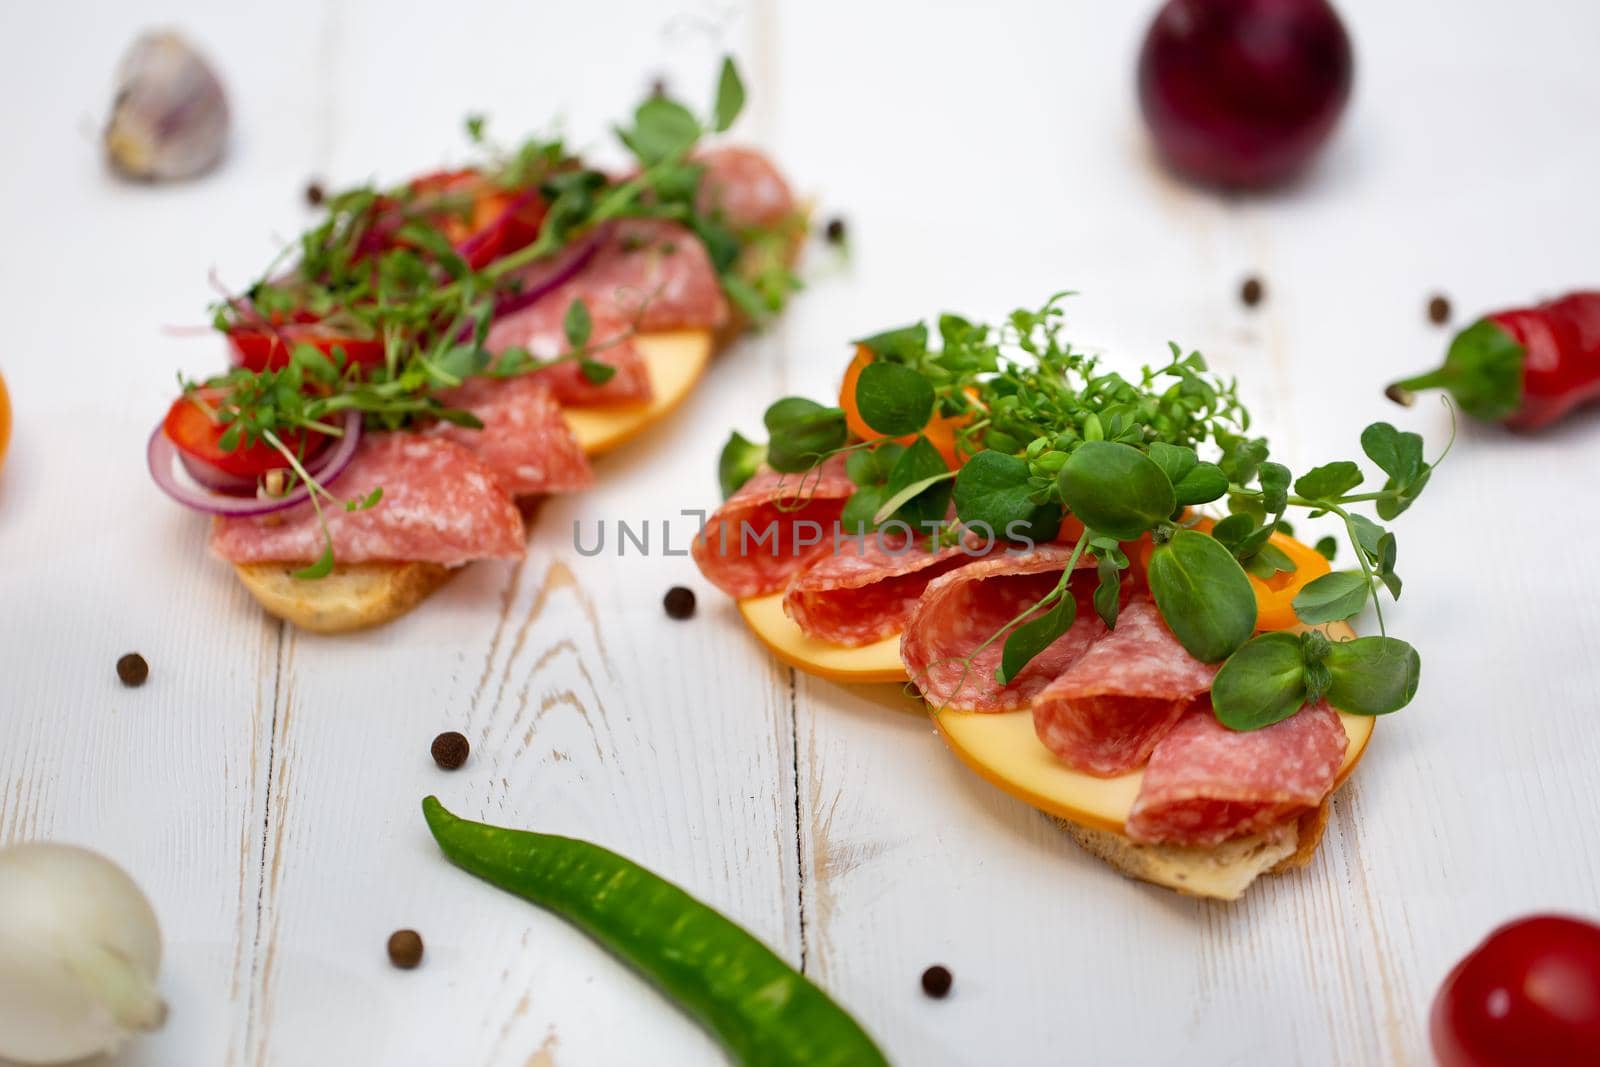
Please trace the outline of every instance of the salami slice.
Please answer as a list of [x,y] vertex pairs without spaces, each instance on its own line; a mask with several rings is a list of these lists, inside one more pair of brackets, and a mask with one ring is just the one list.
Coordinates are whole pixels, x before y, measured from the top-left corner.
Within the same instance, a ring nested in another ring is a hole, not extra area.
[[[524,528],[519,512],[488,466],[462,445],[432,434],[376,433],[364,438],[348,469],[328,488],[340,500],[361,499],[381,486],[383,498],[371,508],[352,512],[336,503],[323,506],[336,560],[343,563],[378,561],[430,562],[451,566],[478,559],[521,559],[525,552]],[[321,557],[325,542],[310,503],[276,514],[252,518],[221,518],[213,525],[211,548],[217,555],[233,563],[312,562]]]
[[594,478],[588,459],[561,413],[561,409],[549,387],[530,375],[501,379],[478,376],[439,397],[446,405],[471,412],[484,424],[481,430],[439,422],[430,431],[468,447],[491,469],[504,488],[513,496],[581,490],[592,486]]
[[833,457],[816,470],[802,474],[781,474],[764,468],[709,517],[692,547],[693,558],[706,578],[730,596],[742,598],[774,593],[784,588],[790,578],[820,556],[834,550],[837,522],[844,504],[856,487],[845,474],[843,457]]
[[719,215],[733,227],[775,227],[796,215],[796,205],[792,194],[780,171],[764,154],[750,148],[735,146],[721,146],[697,154],[695,158],[706,167],[701,182],[697,207],[706,214]]
[[1192,703],[1208,694],[1217,667],[1194,660],[1165,625],[1153,601],[1138,598],[1122,608],[1114,628],[1036,696],[1032,703],[1036,733],[1047,748],[1072,769],[1103,777],[1119,775],[1143,766],[1155,747]]
[[1331,791],[1345,755],[1347,737],[1337,714],[1321,701],[1272,726],[1249,732],[1234,732],[1219,724],[1207,703],[1187,713],[1154,750],[1125,826],[1127,835],[1134,841],[1212,847],[1232,838],[1264,831],[1318,806]]
[[[1026,708],[1034,696],[1076,661],[1106,630],[1099,617],[1082,603],[1082,590],[1077,618],[1071,628],[1031,661],[1009,684],[1002,686],[995,677],[1003,652],[1003,638],[975,651],[1006,624],[1055,587],[1071,555],[1072,550],[1048,543],[1022,553],[1003,552],[961,566],[932,581],[906,624],[900,654],[911,678],[933,706],[964,711],[999,712]],[[1092,567],[1092,562],[1080,561],[1080,567]]]
[[[694,328],[718,329],[726,323],[729,311],[715,270],[702,243],[689,230],[671,221],[648,219],[622,219],[606,225],[598,250],[578,274],[526,309],[498,319],[490,335],[510,344],[520,328],[510,325],[525,319],[559,324],[572,300],[582,299],[598,325],[601,320],[635,327],[641,332]],[[531,279],[547,276],[548,267],[536,264]]]
[[930,581],[975,557],[960,545],[930,551],[929,542],[882,532],[848,540],[837,552],[820,557],[791,579],[785,594],[784,610],[805,632],[814,638],[848,646],[866,645],[901,632]]
[[[542,383],[561,404],[574,406],[641,402],[651,398],[651,384],[642,358],[628,337],[629,325],[608,311],[591,311],[592,332],[588,344],[594,348],[591,359],[614,368],[610,378],[603,382],[591,382],[576,359],[562,362],[525,375]],[[559,289],[532,306],[498,319],[491,327],[485,347],[497,354],[511,347],[522,347],[539,360],[551,360],[570,352],[563,321],[573,299],[582,298]]]

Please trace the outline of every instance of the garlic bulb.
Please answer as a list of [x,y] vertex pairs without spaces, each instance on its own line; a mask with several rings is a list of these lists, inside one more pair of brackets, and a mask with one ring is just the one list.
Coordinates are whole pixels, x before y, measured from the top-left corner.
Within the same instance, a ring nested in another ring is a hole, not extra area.
[[0,1058],[27,1064],[61,1064],[117,1049],[133,1032],[154,1030],[164,1022],[167,1008],[154,988],[161,952],[158,922],[145,896],[122,868],[93,852],[64,844],[33,842],[0,849]]
[[162,181],[195,177],[214,166],[223,153],[228,134],[229,112],[221,83],[206,61],[176,33],[163,32],[142,35],[124,57],[118,75],[118,90],[104,137],[109,160],[120,171],[134,178]]

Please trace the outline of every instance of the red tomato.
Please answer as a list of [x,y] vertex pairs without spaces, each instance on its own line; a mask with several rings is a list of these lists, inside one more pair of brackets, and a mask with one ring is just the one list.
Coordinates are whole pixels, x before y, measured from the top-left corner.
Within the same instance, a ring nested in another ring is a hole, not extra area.
[[1448,975],[1435,1000],[1432,1008],[1431,1034],[1434,1051],[1442,1067],[1521,1067],[1532,1064],[1550,1067],[1600,1063],[1600,926],[1574,918],[1540,914],[1498,928]]
[[308,344],[331,357],[336,347],[343,349],[348,363],[363,367],[381,367],[385,361],[385,348],[381,339],[355,339],[320,330],[312,323],[293,323],[280,326],[242,325],[232,328],[228,333],[229,342],[234,351],[234,363],[252,371],[275,370],[287,366],[291,349],[297,344]]
[[[164,419],[163,431],[173,444],[189,457],[207,464],[227,474],[239,477],[256,477],[269,471],[286,467],[287,463],[277,449],[264,441],[240,445],[232,451],[225,451],[219,442],[227,427],[213,419],[207,410],[186,394],[176,400]],[[282,437],[283,443],[298,455],[309,455],[317,450],[325,440],[324,435],[308,431],[284,433]],[[219,390],[199,390],[199,396],[213,406],[223,400],[224,394]]]

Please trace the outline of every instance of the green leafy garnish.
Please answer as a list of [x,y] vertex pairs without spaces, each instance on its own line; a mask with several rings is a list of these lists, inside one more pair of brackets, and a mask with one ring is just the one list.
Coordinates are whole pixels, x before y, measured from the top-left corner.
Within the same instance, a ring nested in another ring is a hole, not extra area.
[[[800,216],[768,226],[733,226],[700,194],[705,167],[694,157],[704,135],[729,129],[744,106],[745,88],[732,59],[723,59],[710,118],[703,120],[682,104],[661,95],[644,100],[617,134],[636,162],[634,175],[619,180],[577,158],[560,140],[533,138],[507,151],[491,144],[483,115],[466,118],[467,137],[485,156],[471,169],[423,178],[394,188],[360,187],[327,198],[324,219],[300,236],[249,288],[212,306],[214,327],[224,333],[248,332],[291,352],[281,365],[258,371],[239,369],[201,381],[182,381],[187,395],[219,394],[210,407],[223,427],[219,444],[230,451],[263,441],[333,433],[343,412],[360,412],[369,430],[396,430],[438,420],[473,429],[482,425],[471,413],[450,406],[440,395],[476,376],[507,378],[573,362],[586,382],[602,386],[618,372],[598,355],[631,339],[637,326],[596,341],[590,309],[578,300],[568,306],[562,323],[568,351],[552,358],[536,358],[522,347],[491,354],[486,345],[495,311],[519,295],[524,268],[557,254],[617,218],[662,219],[681,225],[703,242],[725,293],[757,325],[770,319],[799,285],[788,265],[788,249],[806,227]],[[531,211],[518,243],[474,248],[484,202],[505,213],[522,204]],[[330,351],[294,341],[292,333],[310,323]],[[314,579],[331,571],[329,540],[322,557],[299,575]],[[819,454],[843,441],[823,434]],[[348,357],[357,344],[368,354],[359,365]],[[317,502],[320,487],[297,471]]]
[[877,433],[891,437],[915,433],[927,423],[933,409],[934,391],[932,383],[918,371],[902,365],[885,361],[876,361],[864,367],[856,383],[855,400],[863,421]]
[[1218,662],[1228,657],[1250,637],[1256,621],[1256,598],[1244,571],[1231,552],[1217,540],[1191,529],[1180,529],[1152,551],[1147,572],[1151,594],[1165,621],[1189,653],[1203,662]]
[[718,464],[719,485],[724,499],[731,496],[755,474],[766,458],[767,446],[753,443],[735,431],[720,453]]
[[[1005,640],[997,678],[1006,683],[1071,626],[1079,607],[1068,584],[1080,557],[1094,555],[1094,610],[1110,626],[1116,626],[1130,544],[1150,540],[1146,580],[1162,618],[1192,656],[1222,666],[1212,698],[1219,719],[1238,730],[1263,727],[1324,696],[1353,713],[1383,714],[1411,700],[1419,667],[1414,650],[1386,634],[1380,610],[1378,637],[1334,644],[1320,633],[1252,635],[1258,616],[1252,577],[1266,581],[1298,567],[1271,538],[1290,533],[1289,509],[1337,522],[1355,565],[1305,583],[1292,603],[1299,620],[1311,625],[1342,621],[1401,592],[1394,533],[1356,509],[1368,505],[1380,520],[1389,521],[1410,507],[1432,476],[1419,436],[1376,422],[1361,435],[1362,452],[1387,478],[1381,489],[1360,491],[1368,479],[1356,459],[1334,459],[1296,476],[1251,429],[1235,383],[1212,373],[1201,355],[1171,345],[1169,359],[1130,378],[1108,370],[1062,337],[1060,294],[1038,309],[1018,309],[997,327],[946,313],[933,330],[918,322],[856,341],[872,358],[859,372],[853,401],[874,440],[852,440],[842,410],[791,397],[767,410],[768,462],[777,471],[806,471],[841,453],[855,490],[843,507],[844,526],[870,530],[894,518],[914,524],[937,523],[953,500],[957,525],[977,536],[1023,543],[1055,540],[1067,515],[1086,527],[1057,586],[979,645]],[[956,469],[952,473],[928,437],[937,417],[943,434],[953,425]],[[1330,560],[1339,548],[1339,537],[1323,536],[1315,548]],[[1197,528],[1198,507],[1226,509]],[[758,447],[736,438],[745,457]],[[908,448],[887,439],[914,437]]]

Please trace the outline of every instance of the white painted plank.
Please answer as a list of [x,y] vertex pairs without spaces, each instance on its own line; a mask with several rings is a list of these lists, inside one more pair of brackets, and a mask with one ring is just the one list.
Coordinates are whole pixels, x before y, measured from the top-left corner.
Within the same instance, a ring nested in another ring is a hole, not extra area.
[[[776,339],[740,345],[717,361],[712,380],[672,422],[599,464],[596,491],[544,502],[532,527],[529,559],[520,567],[472,567],[412,615],[376,633],[334,640],[293,637],[286,646],[275,765],[257,1028],[245,1053],[247,1063],[293,1064],[332,1057],[353,1062],[523,1064],[553,1041],[570,1062],[637,1062],[663,1053],[684,1063],[715,1056],[711,1041],[655,993],[555,919],[450,869],[429,842],[417,804],[435,789],[462,814],[598,840],[678,881],[792,955],[799,943],[788,677],[757,655],[728,656],[706,642],[700,620],[676,624],[660,608],[665,589],[680,581],[705,589],[684,554],[696,521],[680,516],[685,481],[714,490],[709,470],[682,459],[714,452],[724,430],[708,414],[721,399],[775,388]],[[598,21],[574,8],[487,38],[482,29],[506,17],[495,5],[460,5],[446,25],[427,19],[394,24],[388,4],[340,9],[334,32],[341,41],[381,36],[385,45],[342,64],[331,100],[335,180],[393,179],[456,159],[462,116],[482,109],[497,137],[512,140],[564,113],[574,144],[598,143],[658,71],[708,101],[716,51],[693,35],[681,44],[649,4]],[[383,957],[383,940],[399,926],[416,926],[429,944],[428,963],[414,975],[395,972]],[[463,770],[444,776],[425,757],[432,734],[451,727],[468,733],[476,752]],[[652,556],[618,555],[617,521],[653,525]],[[450,79],[389,79],[394,64],[440,65]],[[592,547],[606,523],[606,551],[588,558],[574,549],[574,523]],[[662,519],[672,519],[675,556],[664,555]],[[741,41],[747,29],[729,22],[725,39]],[[606,64],[585,64],[577,57],[605,53]]]
[[[217,366],[221,347],[213,340],[175,340],[164,327],[206,322],[208,266],[235,272],[271,253],[273,234],[299,226],[298,194],[308,157],[297,133],[313,109],[292,27],[210,12],[199,4],[167,12],[221,59],[234,96],[240,131],[226,169],[189,187],[164,189],[119,183],[99,164],[97,130],[110,101],[112,66],[144,21],[124,10],[47,5],[6,9],[0,31],[13,46],[0,78],[9,105],[0,120],[11,153],[0,177],[0,215],[7,237],[0,282],[7,294],[7,344],[0,357],[15,409],[14,439],[0,481],[0,843],[42,837],[78,842],[106,852],[135,873],[163,918],[167,943],[164,986],[175,1007],[166,1031],[127,1054],[125,1063],[221,1062],[246,1023],[262,840],[262,805],[279,633],[204,555],[204,523],[169,506],[144,474],[144,442],[172,396],[175,370]],[[119,685],[113,663],[131,649],[148,657],[151,680],[137,691]]]

